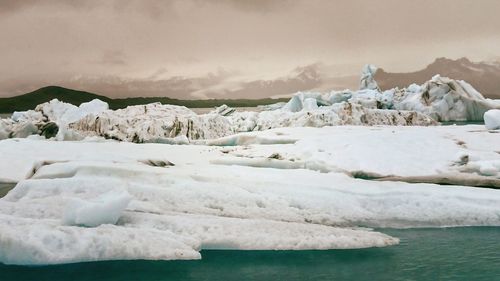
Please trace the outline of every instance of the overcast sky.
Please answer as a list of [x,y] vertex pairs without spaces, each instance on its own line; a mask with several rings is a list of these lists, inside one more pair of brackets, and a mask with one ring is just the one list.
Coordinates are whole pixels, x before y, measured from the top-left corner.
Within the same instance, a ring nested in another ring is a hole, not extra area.
[[290,90],[317,87],[319,76],[348,76],[357,74],[365,63],[373,63],[391,72],[410,71],[423,68],[437,57],[459,58],[465,56],[475,61],[490,60],[500,55],[500,0],[348,0],[344,1],[328,0],[174,0],[170,1],[150,0],[68,1],[0,0],[0,96],[11,96],[43,86],[56,84],[94,91],[111,96],[150,95],[169,95],[182,98],[199,98],[223,96],[238,92],[237,96],[260,97],[260,93],[251,93],[262,90],[261,82],[257,87],[256,81],[268,81],[271,87]]

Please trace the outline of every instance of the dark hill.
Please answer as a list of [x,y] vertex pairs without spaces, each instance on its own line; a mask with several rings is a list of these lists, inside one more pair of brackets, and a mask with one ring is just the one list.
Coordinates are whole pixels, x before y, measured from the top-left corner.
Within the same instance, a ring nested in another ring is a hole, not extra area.
[[74,90],[56,86],[47,86],[49,87],[44,87],[29,93],[13,97],[5,98],[0,98],[0,112],[5,113],[9,113],[15,111],[21,111],[33,109],[39,104],[55,99],[77,105],[81,104],[81,103],[90,101],[97,98],[103,101],[108,102],[110,99],[106,97],[87,92]]
[[0,98],[0,113],[10,113],[16,111],[23,111],[35,108],[39,104],[55,99],[76,105],[96,99],[99,99],[108,103],[112,109],[124,108],[131,105],[135,105],[159,102],[166,104],[180,105],[193,108],[208,108],[218,106],[225,104],[232,107],[251,107],[259,105],[264,105],[289,100],[287,99],[273,99],[269,98],[263,99],[220,99],[198,100],[185,100],[173,99],[166,97],[139,97],[133,98],[113,99],[103,96],[83,91],[74,90],[56,86],[47,86],[29,93],[13,97],[5,98]]

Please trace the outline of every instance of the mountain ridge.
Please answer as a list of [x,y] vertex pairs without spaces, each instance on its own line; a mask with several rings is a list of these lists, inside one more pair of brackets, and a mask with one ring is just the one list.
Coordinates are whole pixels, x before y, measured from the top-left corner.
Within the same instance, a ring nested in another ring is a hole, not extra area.
[[425,68],[414,72],[396,73],[387,72],[382,68],[378,69],[374,77],[381,89],[385,90],[396,87],[406,87],[413,83],[421,84],[430,79],[436,74],[458,80],[464,80],[469,83],[477,90],[486,97],[493,98],[500,98],[500,63],[496,62],[489,63],[483,62],[473,62],[464,57],[455,60],[442,57],[437,59]]
[[218,106],[225,104],[232,107],[250,107],[275,103],[277,102],[288,101],[288,98],[276,99],[269,98],[259,99],[218,99],[196,100],[183,100],[164,97],[140,97],[122,98],[116,99],[84,91],[76,90],[58,86],[46,86],[25,94],[6,98],[0,98],[0,113],[11,113],[15,111],[23,111],[33,109],[39,104],[55,99],[65,102],[73,104],[77,106],[84,102],[90,101],[94,99],[99,99],[108,103],[111,109],[115,109],[124,108],[131,105],[137,105],[158,102],[165,104],[179,105],[194,108],[208,108]]

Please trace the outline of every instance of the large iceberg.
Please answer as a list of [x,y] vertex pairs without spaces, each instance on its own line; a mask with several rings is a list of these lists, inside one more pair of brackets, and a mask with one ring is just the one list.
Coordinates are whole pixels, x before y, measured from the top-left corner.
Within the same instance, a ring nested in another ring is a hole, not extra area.
[[213,139],[244,132],[258,131],[284,127],[320,127],[338,125],[382,125],[423,126],[434,125],[438,123],[428,116],[414,111],[380,109],[374,104],[383,100],[383,96],[372,92],[359,93],[353,96],[366,102],[355,101],[353,97],[346,101],[330,104],[330,100],[340,100],[337,94],[322,95],[318,93],[299,93],[280,109],[256,112],[236,112],[228,107],[220,108],[210,113],[198,115],[186,107],[155,103],[144,105],[130,106],[124,109],[108,110],[104,105],[97,111],[82,110],[83,106],[75,107],[55,100],[38,106],[36,110],[13,114],[13,118],[0,120],[0,139],[11,137],[23,138],[32,135],[42,135],[48,138],[54,137],[58,140],[81,140],[87,137],[97,136],[106,138],[139,143],[144,142],[177,143],[180,137],[190,140]]
[[476,121],[483,120],[483,116],[486,111],[496,108],[500,108],[500,100],[493,100],[485,98],[469,84],[464,81],[455,80],[437,75],[418,88],[414,86],[410,88],[397,92],[395,96],[396,101],[394,104],[394,108],[402,110],[412,110],[424,113],[439,121]]
[[77,106],[54,99],[48,102],[39,105],[33,110],[21,112],[14,112],[10,118],[4,119],[0,119],[0,139],[9,138],[23,138],[32,135],[42,135],[48,138],[54,137],[59,140],[70,139],[72,138],[71,132],[67,131],[68,124],[75,122],[89,115],[96,115],[110,108],[107,103],[97,99],[84,103],[77,107]]
[[206,114],[200,115],[185,107],[155,103],[144,105],[130,106],[123,109],[109,110],[106,103],[96,100],[76,106],[55,100],[39,105],[33,110],[22,112],[15,112],[10,119],[0,119],[0,139],[9,138],[21,138],[33,135],[41,135],[47,138],[54,137],[58,140],[78,140],[95,136],[131,142],[187,143],[191,140],[214,139],[242,132],[251,132],[283,127],[319,127],[339,125],[374,125],[419,126],[437,125],[439,121],[481,121],[486,111],[493,109],[500,109],[500,100],[486,99],[468,83],[443,77],[437,75],[422,85],[413,84],[403,89],[393,89],[381,91],[374,78],[377,67],[368,65],[363,68],[360,90],[354,91],[350,90],[323,92],[298,92],[287,102],[260,108],[260,111],[239,112],[224,105]]
[[319,109],[344,102],[361,105],[365,109],[386,109],[383,114],[390,115],[395,110],[415,112],[431,117],[437,121],[481,121],[485,112],[491,109],[500,109],[500,100],[494,100],[485,98],[468,83],[460,80],[455,80],[437,75],[422,85],[413,84],[403,90],[398,88],[382,91],[378,87],[373,77],[376,67],[367,64],[363,70],[360,90],[356,91],[345,90],[341,91],[332,91],[327,93],[311,92],[300,92],[294,95],[291,100],[282,108],[292,112],[309,111],[314,111],[316,107],[311,108],[312,100],[316,100]]
[[165,139],[171,139],[180,136],[185,136],[190,139],[207,139],[225,136],[231,132],[231,126],[228,119],[215,112],[202,115],[198,115],[191,110],[183,106],[167,105],[163,105],[159,103],[154,103],[145,105],[131,106],[124,109],[112,110],[108,110],[96,115],[89,115],[69,125],[70,129],[82,136],[95,135],[117,140],[137,142],[144,142],[151,141],[160,142]]
[[175,106],[156,104],[141,106],[132,106],[122,110],[108,111],[95,115],[90,115],[68,126],[76,135],[89,136],[95,135],[124,141],[141,142],[163,142],[167,139],[184,136],[191,140],[219,138],[241,132],[260,131],[274,128],[303,126],[316,127],[339,125],[435,125],[435,121],[426,115],[411,111],[385,110],[367,108],[362,105],[344,102],[328,106],[318,107],[316,99],[306,98],[304,108],[300,105],[300,111],[290,110],[287,105],[282,109],[258,112],[235,112],[228,116],[222,116],[216,113],[197,115],[186,108]]

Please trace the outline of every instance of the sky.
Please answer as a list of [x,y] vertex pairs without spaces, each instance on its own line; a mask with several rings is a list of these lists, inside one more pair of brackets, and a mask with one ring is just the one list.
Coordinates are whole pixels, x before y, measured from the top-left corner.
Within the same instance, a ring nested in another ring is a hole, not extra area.
[[355,79],[364,64],[371,63],[391,72],[407,72],[421,69],[438,57],[458,58],[467,57],[475,61],[498,59],[500,42],[500,1],[494,0],[271,0],[95,0],[70,1],[54,0],[0,0],[0,96],[14,96],[48,85],[58,85],[94,92],[112,97],[143,96],[167,96],[186,99],[203,98],[258,98],[309,89],[323,89],[355,86]]

